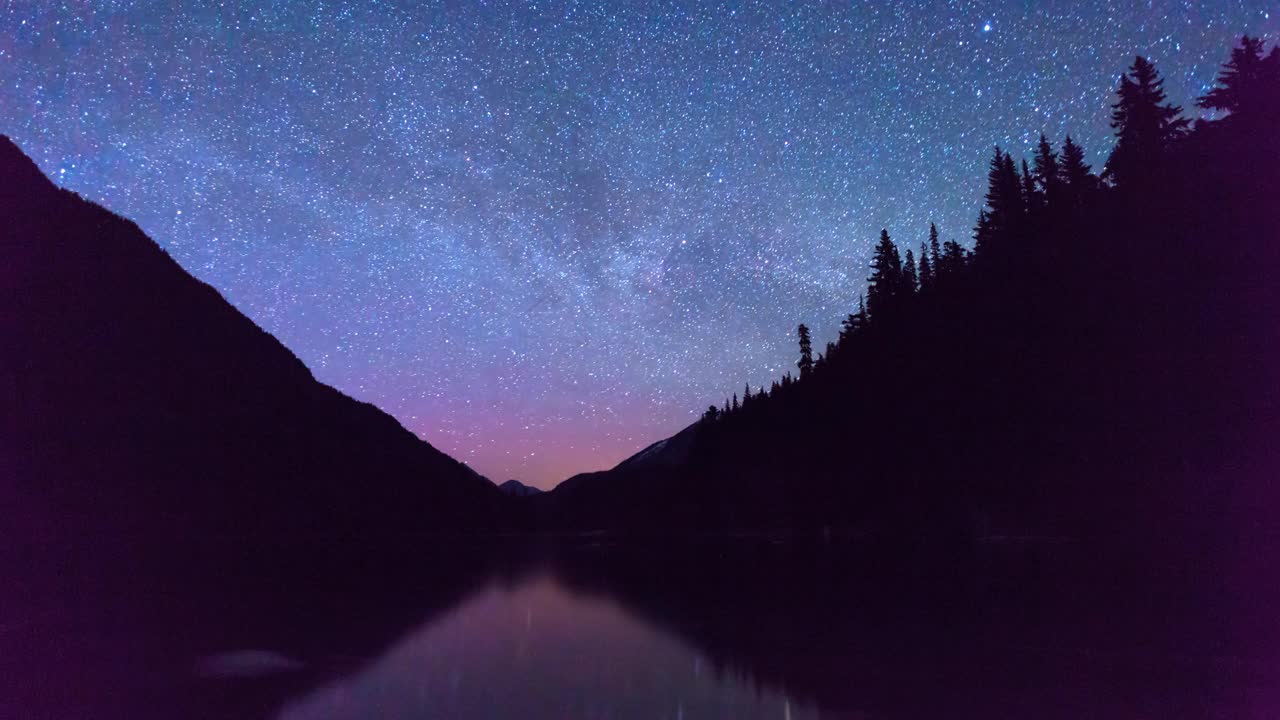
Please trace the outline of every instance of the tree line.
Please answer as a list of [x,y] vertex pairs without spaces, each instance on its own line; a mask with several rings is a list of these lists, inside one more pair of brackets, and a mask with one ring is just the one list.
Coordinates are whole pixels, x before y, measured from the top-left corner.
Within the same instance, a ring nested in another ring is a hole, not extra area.
[[957,284],[998,276],[992,269],[1008,263],[1017,252],[1059,222],[1068,221],[1084,207],[1103,202],[1109,197],[1142,194],[1169,171],[1170,160],[1195,131],[1213,132],[1219,125],[1243,133],[1257,132],[1280,117],[1280,43],[1267,51],[1263,40],[1245,35],[1232,50],[1212,89],[1194,102],[1212,116],[1192,121],[1166,95],[1161,77],[1152,60],[1138,55],[1120,77],[1111,108],[1111,123],[1117,142],[1099,174],[1086,161],[1084,149],[1068,134],[1056,148],[1042,132],[1030,163],[996,147],[988,166],[986,194],[972,234],[972,251],[954,239],[941,242],[937,226],[931,223],[927,241],[920,242],[918,254],[908,246],[904,254],[886,229],[882,229],[870,261],[866,292],[858,296],[856,310],[843,319],[839,337],[814,357],[811,330],[804,324],[798,325],[798,375],[787,372],[768,388],[745,386],[741,398],[735,393],[720,406],[710,405],[701,417],[706,424],[727,420],[824,372],[874,327],[892,323],[923,296],[945,294]]

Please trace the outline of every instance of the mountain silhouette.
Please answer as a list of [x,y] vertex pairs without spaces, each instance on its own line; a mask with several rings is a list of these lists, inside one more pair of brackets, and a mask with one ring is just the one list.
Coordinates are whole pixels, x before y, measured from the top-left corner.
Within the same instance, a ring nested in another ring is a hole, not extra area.
[[561,482],[549,492],[541,494],[533,505],[535,522],[541,527],[558,528],[596,529],[610,526],[616,518],[648,503],[679,502],[679,488],[675,481],[682,476],[683,466],[696,439],[699,426],[695,423],[671,437],[653,443],[608,470],[580,473]]
[[1274,439],[1280,429],[1280,204],[1280,136],[1269,108],[1280,107],[1280,50],[1247,81],[1224,76],[1230,90],[1213,96],[1232,112],[1191,126],[1165,101],[1152,63],[1137,57],[1114,104],[1118,146],[1101,176],[1092,172],[1070,137],[1059,149],[1042,137],[1033,169],[997,148],[972,250],[920,228],[904,243],[883,230],[872,263],[865,307],[851,287],[845,331],[815,359],[809,329],[799,326],[798,375],[708,410],[702,420],[665,442],[682,448],[671,463],[642,462],[645,452],[611,470],[572,477],[542,498],[543,518],[568,529],[649,532],[653,530],[842,533],[944,538],[1062,537],[1112,546],[1118,537],[1161,553],[1169,544],[1229,549],[1243,537],[1273,538],[1278,462]]
[[0,472],[7,480],[0,488],[10,537],[36,544],[162,540],[165,546],[219,538],[251,543],[357,539],[364,544],[406,533],[483,529],[501,522],[505,498],[488,480],[414,436],[389,415],[317,381],[297,357],[206,285],[187,273],[133,223],[54,185],[7,137],[0,137],[0,344]]
[[526,485],[515,479],[510,479],[497,486],[505,495],[516,497],[526,497],[540,494],[544,491],[538,488]]

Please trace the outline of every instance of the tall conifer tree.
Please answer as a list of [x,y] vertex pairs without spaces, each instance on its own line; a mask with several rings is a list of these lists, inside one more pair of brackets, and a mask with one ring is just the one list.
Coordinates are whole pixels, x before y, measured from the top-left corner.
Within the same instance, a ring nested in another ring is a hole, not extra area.
[[809,328],[805,324],[800,324],[797,330],[799,342],[800,358],[797,363],[801,379],[805,377],[813,370],[813,363],[811,339]]
[[1128,73],[1122,75],[1117,91],[1117,100],[1112,106],[1112,127],[1116,130],[1117,142],[1103,173],[1120,186],[1139,181],[1155,172],[1170,147],[1187,132],[1188,120],[1182,117],[1180,108],[1166,101],[1163,82],[1153,64],[1142,56],[1137,56]]
[[954,274],[963,268],[968,259],[968,253],[963,246],[954,240],[949,240],[944,244],[942,264],[948,274]]
[[1263,40],[1246,35],[1241,38],[1240,46],[1232,48],[1228,62],[1224,65],[1217,79],[1217,85],[1195,102],[1200,108],[1223,111],[1248,119],[1263,117],[1276,111],[1280,96],[1280,45],[1275,46],[1270,54],[1264,56],[1264,45]]
[[897,248],[892,241],[886,229],[882,230],[880,239],[874,251],[871,266],[872,274],[870,278],[867,296],[867,311],[873,321],[880,320],[894,303],[899,289],[902,285],[902,262]]
[[1063,144],[1061,159],[1058,167],[1061,191],[1070,205],[1077,205],[1089,196],[1092,191],[1097,187],[1097,178],[1092,174],[1090,166],[1085,162],[1083,149],[1075,143],[1071,136],[1067,135]]
[[1029,214],[1036,215],[1044,208],[1044,198],[1028,166],[1027,162],[1024,158],[1021,162],[1021,180],[1023,197],[1026,210]]
[[920,290],[923,292],[931,289],[934,283],[933,271],[933,267],[928,250],[927,245],[923,242],[920,247],[919,276],[919,280]]
[[1022,182],[1012,157],[997,147],[994,156],[989,164],[988,177],[988,188],[985,198],[986,207],[980,213],[977,225],[974,230],[975,255],[986,256],[1000,248],[1009,245],[1022,226],[1025,212],[1025,201]]
[[1045,204],[1051,206],[1059,200],[1061,180],[1059,176],[1059,168],[1058,157],[1044,134],[1041,133],[1034,158],[1033,168],[1036,181],[1045,199]]
[[901,287],[900,291],[903,296],[907,296],[913,294],[918,289],[918,277],[916,264],[912,250],[908,248],[906,252],[901,280]]
[[929,251],[931,263],[935,279],[941,271],[942,263],[942,255],[938,232],[935,224],[931,222],[930,226],[929,241]]

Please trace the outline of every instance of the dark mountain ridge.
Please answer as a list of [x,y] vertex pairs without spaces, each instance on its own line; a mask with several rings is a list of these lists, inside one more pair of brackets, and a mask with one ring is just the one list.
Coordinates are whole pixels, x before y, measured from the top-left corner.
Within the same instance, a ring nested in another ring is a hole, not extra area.
[[682,466],[687,460],[697,436],[699,424],[694,423],[673,436],[653,443],[608,470],[580,473],[561,482],[549,492],[541,494],[532,506],[533,514],[532,522],[538,527],[557,529],[589,527],[578,523],[578,518],[601,512],[605,505],[611,509],[605,512],[622,512],[625,504],[638,492],[655,492],[661,485],[662,479],[679,475]]
[[544,491],[535,487],[526,485],[518,480],[514,479],[510,479],[498,485],[498,487],[505,495],[516,497],[524,497],[541,494]]
[[844,335],[815,360],[802,349],[801,377],[713,411],[684,432],[690,447],[679,463],[625,467],[568,480],[545,497],[544,518],[567,529],[631,531],[678,530],[841,532],[980,537],[1130,538],[1136,542],[1235,545],[1243,533],[1273,538],[1277,459],[1273,440],[1280,428],[1280,205],[1280,135],[1270,110],[1280,107],[1280,51],[1273,50],[1255,77],[1233,83],[1225,118],[1187,126],[1162,109],[1158,74],[1140,57],[1130,74],[1147,93],[1117,100],[1118,152],[1100,177],[1083,164],[1079,146],[1042,144],[1034,173],[997,149],[974,252],[917,238],[929,275],[883,233],[866,311],[849,315]]
[[133,223],[52,184],[8,138],[0,138],[0,351],[0,391],[5,397],[0,425],[0,470],[8,480],[0,489],[11,536],[39,543],[95,536],[163,539],[167,542],[216,538],[289,540],[359,538],[362,543],[397,534],[482,529],[502,525],[506,499],[486,479],[414,436],[388,415],[317,381],[299,359],[205,284],[192,278]]

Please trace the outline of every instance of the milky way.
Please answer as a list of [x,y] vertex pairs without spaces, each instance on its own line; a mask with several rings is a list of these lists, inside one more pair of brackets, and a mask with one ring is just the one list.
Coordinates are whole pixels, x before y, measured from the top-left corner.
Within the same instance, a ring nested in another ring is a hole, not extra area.
[[881,227],[917,246],[934,220],[945,238],[968,241],[993,144],[1024,154],[1043,129],[1052,139],[1071,133],[1099,165],[1109,146],[1108,92],[1135,52],[1155,59],[1173,99],[1186,106],[1209,85],[1238,34],[1280,35],[1280,2],[1128,2],[730,3],[698,6],[635,2],[429,3],[18,2],[0,6],[0,124],[56,181],[134,220],[187,268],[290,347],[324,381],[389,411],[420,436],[497,480],[515,477],[546,487],[576,471],[604,468],[686,424],[745,383],[765,384],[792,366],[796,324],[809,323],[821,348],[863,289],[869,251]]

